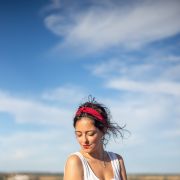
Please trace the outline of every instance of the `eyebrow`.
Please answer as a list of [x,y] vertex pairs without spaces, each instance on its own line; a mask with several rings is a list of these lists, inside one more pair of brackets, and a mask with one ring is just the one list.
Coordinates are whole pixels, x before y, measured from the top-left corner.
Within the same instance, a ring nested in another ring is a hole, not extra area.
[[[89,130],[84,132],[87,132],[85,133],[90,132],[96,132],[96,130]],[[75,131],[75,133],[78,132],[82,133],[82,131]]]

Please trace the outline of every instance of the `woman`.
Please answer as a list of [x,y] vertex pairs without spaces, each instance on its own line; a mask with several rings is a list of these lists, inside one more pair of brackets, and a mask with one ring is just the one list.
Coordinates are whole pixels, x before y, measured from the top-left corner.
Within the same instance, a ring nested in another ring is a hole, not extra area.
[[74,153],[68,157],[65,167],[64,174],[64,180],[127,180],[127,177],[123,159],[120,155],[110,152],[105,151],[104,147],[108,141],[107,137],[110,137],[111,134],[117,137],[118,134],[123,135],[122,133],[123,129],[115,123],[110,122],[110,114],[108,109],[104,105],[100,104],[93,99],[87,102],[86,102],[79,107],[75,115],[74,120],[74,125],[76,138],[79,143],[81,148],[79,152]]

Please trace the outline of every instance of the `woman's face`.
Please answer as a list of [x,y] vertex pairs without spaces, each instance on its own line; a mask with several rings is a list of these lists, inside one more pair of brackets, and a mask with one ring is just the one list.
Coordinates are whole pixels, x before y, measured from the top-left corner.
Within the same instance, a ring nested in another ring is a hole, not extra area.
[[103,134],[99,129],[95,127],[93,122],[90,118],[86,117],[82,117],[81,119],[77,121],[75,127],[75,131],[76,137],[81,147],[84,152],[89,153],[93,152],[98,151],[98,149],[102,147],[102,141],[101,141]]

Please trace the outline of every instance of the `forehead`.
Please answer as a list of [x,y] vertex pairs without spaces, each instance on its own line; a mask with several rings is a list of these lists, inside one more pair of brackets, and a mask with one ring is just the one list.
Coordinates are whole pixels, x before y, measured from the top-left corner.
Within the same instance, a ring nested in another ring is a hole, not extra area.
[[94,124],[93,120],[87,117],[82,117],[81,119],[76,122],[75,129],[78,131],[95,130],[97,129],[94,125]]

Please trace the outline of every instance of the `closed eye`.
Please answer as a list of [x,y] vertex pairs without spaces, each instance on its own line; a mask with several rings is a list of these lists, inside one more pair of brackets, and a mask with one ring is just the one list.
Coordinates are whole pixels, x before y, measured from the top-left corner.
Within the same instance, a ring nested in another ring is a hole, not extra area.
[[82,136],[82,133],[80,132],[75,132],[75,135],[78,137]]
[[88,134],[86,135],[93,136],[97,133],[95,131],[91,131],[86,133]]

